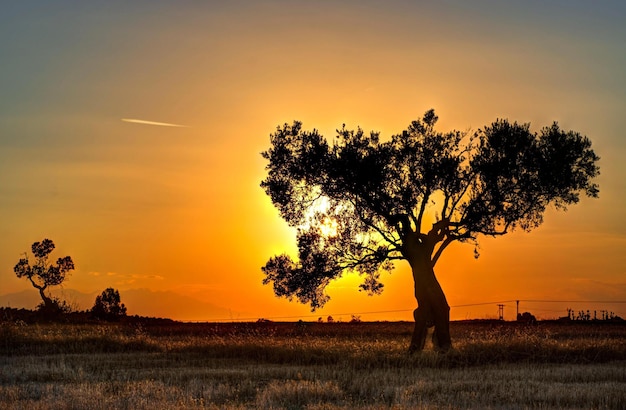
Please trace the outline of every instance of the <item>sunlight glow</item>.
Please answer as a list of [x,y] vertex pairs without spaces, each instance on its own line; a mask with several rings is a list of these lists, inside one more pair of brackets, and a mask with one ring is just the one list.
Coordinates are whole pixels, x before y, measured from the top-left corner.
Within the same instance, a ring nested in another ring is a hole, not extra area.
[[[269,171],[262,153],[271,147],[271,134],[283,124],[301,120],[303,133],[315,129],[331,145],[338,141],[337,128],[380,132],[380,142],[389,141],[432,107],[439,117],[436,132],[466,131],[466,139],[498,118],[531,123],[532,131],[556,121],[589,137],[601,157],[600,200],[583,200],[566,212],[546,211],[544,224],[529,234],[521,230],[502,237],[478,237],[480,258],[475,259],[473,243],[452,243],[438,259],[435,272],[451,306],[496,300],[537,299],[590,300],[626,300],[626,212],[623,119],[626,91],[624,50],[626,1],[600,7],[585,1],[566,8],[551,3],[483,2],[316,2],[191,2],[184,8],[173,2],[144,2],[140,8],[112,2],[105,7],[89,1],[69,12],[55,12],[20,1],[2,9],[2,80],[8,96],[0,115],[0,232],[0,306],[32,308],[38,303],[36,290],[12,269],[33,242],[48,237],[59,246],[54,254],[71,255],[77,266],[65,287],[82,293],[79,309],[91,309],[95,296],[110,286],[120,291],[129,313],[180,319],[268,318],[299,315],[310,321],[310,306],[276,296],[272,286],[263,285],[263,267],[272,256],[286,255],[298,262],[298,230],[315,230],[317,244],[337,246],[348,241],[374,249],[386,244],[376,229],[363,229],[350,203],[334,208],[334,201],[295,185],[316,200],[297,225],[287,222],[260,185]],[[403,311],[366,317],[362,320],[413,320],[414,284],[410,263],[399,259],[392,275],[382,272],[383,295],[371,297],[358,289],[365,278],[349,271],[329,288],[330,301],[318,316],[342,312]],[[479,318],[499,313],[496,305],[451,308],[451,319]],[[439,218],[444,197],[438,192],[433,193],[420,225],[426,233]],[[558,318],[577,305],[548,306]],[[596,306],[626,316],[623,306]],[[374,220],[380,229],[389,229],[384,219]],[[514,318],[515,307],[506,307],[507,318]],[[400,244],[399,232],[389,234]]]
[[338,226],[336,221],[334,219],[330,218],[325,218],[320,228],[322,235],[326,237],[333,237],[337,236],[337,230]]
[[337,232],[338,226],[337,221],[330,216],[325,216],[320,222],[318,219],[320,215],[328,214],[330,207],[330,202],[328,198],[323,195],[316,199],[309,208],[306,216],[307,222],[301,227],[307,229],[314,225],[314,224],[318,226],[323,236],[328,238],[334,237],[339,233]]

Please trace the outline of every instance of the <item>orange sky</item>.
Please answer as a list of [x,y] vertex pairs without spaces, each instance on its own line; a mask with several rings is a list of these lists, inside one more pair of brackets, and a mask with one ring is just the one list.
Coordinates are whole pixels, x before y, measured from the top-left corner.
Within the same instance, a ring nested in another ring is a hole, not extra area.
[[[431,107],[438,111],[440,130],[478,128],[500,118],[532,123],[534,130],[555,121],[590,137],[601,160],[600,200],[585,199],[565,213],[547,212],[544,225],[531,233],[514,233],[500,239],[481,238],[481,258],[474,260],[472,246],[455,245],[446,251],[436,270],[456,319],[497,316],[496,304],[460,307],[467,304],[508,300],[626,300],[626,229],[623,118],[626,111],[626,6],[606,3],[600,7],[580,1],[503,5],[497,2],[445,2],[436,6],[414,2],[235,2],[179,3],[151,1],[92,4],[63,1],[5,5],[0,21],[0,197],[0,295],[34,289],[11,269],[33,242],[48,237],[58,245],[53,257],[71,255],[78,267],[63,287],[89,293],[115,286],[122,295],[133,290],[167,291],[220,307],[219,312],[200,309],[171,314],[175,319],[200,320],[270,317],[311,318],[308,307],[274,297],[271,287],[261,285],[261,267],[273,254],[294,251],[294,234],[280,218],[259,185],[265,174],[260,152],[269,147],[269,135],[277,125],[297,119],[331,138],[340,124],[380,131],[383,137],[399,132]],[[357,291],[358,278],[348,277],[331,285],[329,303],[314,317],[361,315],[362,319],[410,319],[415,304],[408,267],[401,263],[391,276],[384,276],[384,295],[370,298]],[[610,309],[626,317],[626,304],[541,303],[521,302],[521,308],[544,317],[564,316],[566,307]],[[164,314],[139,298],[127,304],[130,314]],[[185,126],[169,127],[121,120],[138,119]],[[515,303],[507,303],[505,315],[513,319]],[[397,311],[378,315],[362,312]]]

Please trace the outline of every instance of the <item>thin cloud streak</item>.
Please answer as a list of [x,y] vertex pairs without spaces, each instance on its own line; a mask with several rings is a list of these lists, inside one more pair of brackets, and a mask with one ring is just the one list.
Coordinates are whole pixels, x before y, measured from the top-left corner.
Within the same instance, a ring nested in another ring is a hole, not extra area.
[[169,123],[158,122],[145,120],[137,119],[131,119],[123,118],[122,121],[124,122],[140,124],[149,125],[159,126],[170,127],[181,127],[186,128],[189,126],[184,125]]

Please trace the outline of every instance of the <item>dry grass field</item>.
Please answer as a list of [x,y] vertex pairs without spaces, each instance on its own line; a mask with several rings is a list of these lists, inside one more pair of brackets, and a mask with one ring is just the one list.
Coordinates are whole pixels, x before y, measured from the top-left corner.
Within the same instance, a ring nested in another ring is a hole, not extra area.
[[408,409],[489,408],[493,409],[540,408],[626,409],[626,325],[603,323],[540,323],[534,326],[503,322],[452,323],[454,350],[446,354],[438,354],[431,350],[410,357],[406,352],[412,323],[305,323],[183,324],[149,321],[130,321],[113,324],[90,323],[74,324],[61,323],[27,324],[18,320],[5,320],[0,326],[0,408],[23,409],[160,409],[183,408],[236,409],[252,408],[275,409],[376,409],[381,408]]

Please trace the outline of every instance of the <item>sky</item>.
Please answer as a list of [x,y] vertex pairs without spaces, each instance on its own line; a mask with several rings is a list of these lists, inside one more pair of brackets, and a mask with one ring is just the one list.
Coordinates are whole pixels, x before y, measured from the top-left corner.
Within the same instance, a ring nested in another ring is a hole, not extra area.
[[308,306],[275,297],[271,287],[262,285],[261,268],[272,255],[295,251],[295,233],[281,218],[259,185],[266,172],[261,152],[269,148],[269,136],[279,125],[296,120],[332,139],[342,124],[380,132],[383,139],[400,132],[431,107],[439,114],[439,130],[475,130],[500,118],[526,123],[535,131],[555,121],[590,138],[600,159],[600,199],[584,198],[566,212],[547,210],[544,224],[530,233],[515,232],[499,238],[479,238],[481,258],[474,259],[472,245],[455,244],[445,251],[435,270],[451,306],[451,319],[497,317],[497,302],[505,301],[505,318],[513,320],[518,299],[521,310],[546,318],[566,315],[565,308],[611,310],[626,318],[626,304],[608,301],[626,301],[626,181],[624,122],[626,104],[626,5],[620,1],[587,2],[415,1],[132,1],[85,2],[60,0],[3,3],[0,20],[0,295],[37,290],[13,273],[13,267],[34,241],[51,238],[57,247],[51,257],[71,256],[77,267],[62,287],[90,294],[114,286],[123,297],[141,289],[146,297],[127,300],[128,314],[165,315],[154,306],[164,294],[196,309],[172,310],[170,317],[181,320],[306,319],[331,316],[348,321],[354,314],[364,320],[411,320],[415,306],[409,264],[398,262],[392,275],[383,274],[384,293],[370,298],[357,290],[360,279],[351,274],[329,285],[330,303],[312,314]]

